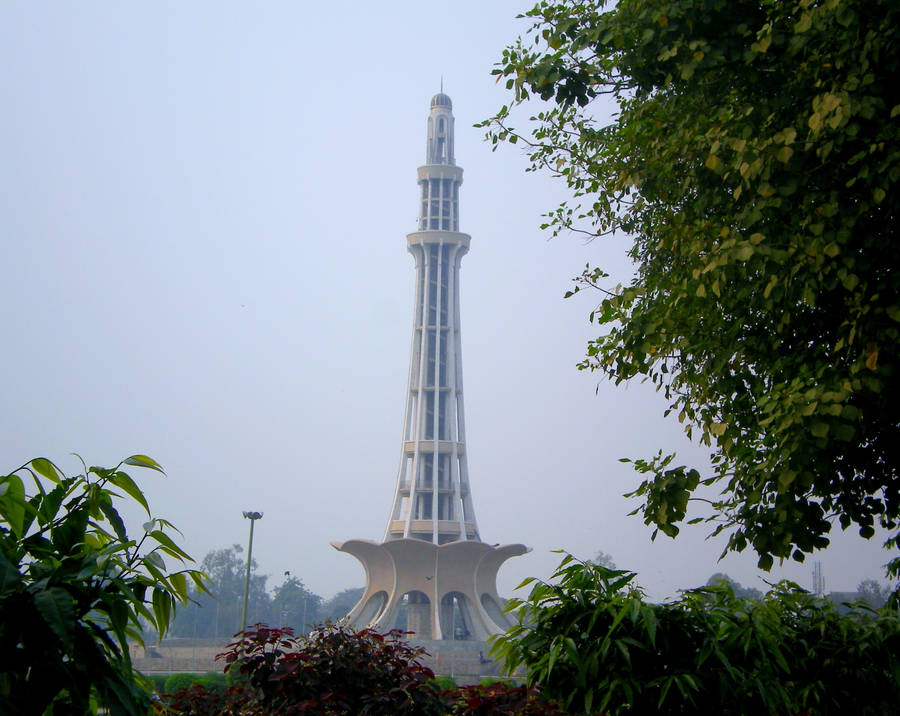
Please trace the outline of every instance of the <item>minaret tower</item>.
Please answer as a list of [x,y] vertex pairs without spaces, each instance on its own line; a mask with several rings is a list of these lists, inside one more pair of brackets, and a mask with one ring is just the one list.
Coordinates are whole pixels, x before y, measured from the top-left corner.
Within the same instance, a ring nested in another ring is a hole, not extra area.
[[383,540],[413,537],[439,544],[460,540],[480,540],[469,490],[466,456],[460,330],[459,275],[461,259],[469,249],[470,236],[459,232],[459,192],[463,171],[454,161],[454,122],[451,99],[441,92],[433,97],[427,125],[426,164],[418,169],[420,192],[419,231],[407,235],[407,246],[415,261],[416,281],[412,345],[400,467],[391,512]]
[[496,573],[506,559],[529,551],[523,544],[489,545],[481,541],[472,503],[466,457],[460,329],[459,271],[462,257],[469,250],[470,236],[459,232],[459,192],[463,172],[454,159],[454,122],[451,99],[441,91],[432,98],[427,124],[426,163],[417,169],[420,194],[418,230],[407,235],[407,247],[415,262],[415,304],[409,374],[399,470],[391,509],[382,544],[362,539],[332,544],[363,562],[368,579],[365,594],[347,617],[355,627],[393,628],[401,605],[407,606],[407,629],[421,639],[461,639],[481,641],[510,627],[496,591]]

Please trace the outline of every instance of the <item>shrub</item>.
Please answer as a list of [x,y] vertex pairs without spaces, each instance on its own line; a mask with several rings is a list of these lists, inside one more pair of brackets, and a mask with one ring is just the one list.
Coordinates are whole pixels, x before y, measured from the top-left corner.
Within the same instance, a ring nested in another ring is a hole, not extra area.
[[527,600],[512,600],[512,608],[518,608],[519,624],[496,639],[491,652],[503,659],[507,670],[525,667],[528,685],[539,686],[544,695],[563,701],[572,713],[589,713],[595,709],[611,713],[707,713],[724,714],[813,712],[820,713],[880,714],[893,712],[900,696],[900,620],[886,612],[858,609],[842,616],[835,607],[789,583],[779,584],[760,601],[738,599],[727,584],[687,591],[678,601],[665,604],[646,603],[640,590],[631,584],[635,574],[565,557],[555,574],[556,585],[528,579],[534,585]]
[[492,684],[463,687],[452,693],[449,715],[458,716],[565,716],[566,712],[559,703],[543,699],[536,689],[523,686],[517,686],[501,681],[496,681]]
[[398,629],[383,635],[369,629],[356,632],[341,624],[323,626],[304,637],[294,637],[292,629],[273,629],[263,625],[247,630],[218,657],[224,659],[226,672],[237,670],[248,678],[247,692],[254,703],[266,714],[306,713],[327,716],[334,714],[365,714],[372,716],[439,716],[445,712],[444,703],[432,671],[417,661],[425,652],[404,642]]
[[485,677],[479,681],[479,685],[486,687],[492,686],[496,684],[507,684],[515,687],[515,680],[511,678],[493,677]]
[[452,677],[437,675],[433,680],[440,691],[446,691],[456,689],[458,685]]
[[200,676],[192,673],[175,673],[168,676],[165,681],[163,690],[165,694],[174,694],[181,690],[189,688],[199,681]]
[[230,689],[224,693],[215,693],[208,690],[201,684],[195,683],[188,687],[180,689],[174,693],[165,697],[165,702],[157,705],[156,712],[168,716],[262,716],[263,712],[255,708],[252,702],[248,700],[242,689]]
[[165,693],[165,684],[168,676],[164,674],[155,674],[151,675],[147,675],[146,677],[152,685],[155,691],[159,694]]
[[[133,455],[111,468],[82,465],[82,474],[69,476],[46,458],[36,458],[0,479],[0,711],[17,714],[88,713],[95,706],[119,714],[145,715],[150,703],[150,685],[142,675],[134,671],[129,652],[128,640],[141,641],[144,628],[164,634],[178,604],[188,602],[188,580],[204,590],[202,573],[189,569],[168,570],[167,566],[190,561],[190,557],[171,539],[172,524],[152,516],[146,499],[126,470],[126,465],[162,471],[162,467],[145,455]],[[149,517],[139,532],[130,534],[119,511],[124,503],[128,510],[138,505]]]

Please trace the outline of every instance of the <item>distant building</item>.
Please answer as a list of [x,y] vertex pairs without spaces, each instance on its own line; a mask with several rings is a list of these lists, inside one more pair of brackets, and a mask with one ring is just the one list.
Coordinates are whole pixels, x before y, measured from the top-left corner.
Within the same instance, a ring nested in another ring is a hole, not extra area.
[[389,630],[403,611],[406,615],[406,628],[422,640],[481,641],[510,627],[496,590],[496,573],[505,560],[529,551],[523,544],[489,545],[481,541],[472,500],[466,454],[460,328],[459,272],[461,260],[470,247],[470,236],[459,232],[459,192],[463,171],[455,164],[453,103],[443,91],[432,98],[427,125],[426,164],[417,169],[420,192],[418,231],[407,235],[407,247],[415,260],[415,312],[400,465],[392,506],[382,543],[358,539],[332,545],[360,559],[368,575],[365,594],[347,616],[354,626]]

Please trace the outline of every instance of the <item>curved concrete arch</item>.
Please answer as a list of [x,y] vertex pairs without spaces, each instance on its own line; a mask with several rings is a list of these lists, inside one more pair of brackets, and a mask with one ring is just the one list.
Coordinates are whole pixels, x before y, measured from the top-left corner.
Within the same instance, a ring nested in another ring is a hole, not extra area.
[[[342,542],[330,542],[335,549],[355,556],[363,566],[366,574],[366,588],[362,596],[346,617],[351,624],[357,625],[361,628],[369,626],[370,622],[363,622],[360,617],[364,607],[375,593],[379,591],[385,591],[388,596],[388,606],[392,601],[396,583],[396,569],[390,553],[383,550],[381,545],[371,540],[355,539]],[[377,616],[383,616],[384,609]]]

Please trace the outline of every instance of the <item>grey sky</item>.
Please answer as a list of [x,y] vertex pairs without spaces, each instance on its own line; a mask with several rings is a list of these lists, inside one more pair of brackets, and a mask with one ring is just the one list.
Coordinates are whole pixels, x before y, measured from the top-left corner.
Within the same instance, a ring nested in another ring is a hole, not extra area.
[[[704,582],[716,570],[760,588],[752,554],[715,561],[723,542],[706,543],[704,526],[655,543],[622,497],[638,480],[617,458],[678,449],[684,460],[702,461],[706,452],[686,442],[677,423],[662,420],[663,400],[642,385],[614,388],[574,369],[592,329],[585,321],[594,297],[562,301],[570,280],[590,260],[626,280],[625,241],[587,244],[574,237],[546,241],[539,217],[566,193],[547,177],[525,173],[524,157],[508,148],[493,154],[472,126],[507,100],[488,72],[505,45],[528,26],[514,16],[528,4],[468,2],[158,2],[0,3],[0,267],[0,320],[5,342],[0,368],[0,468],[9,470],[40,454],[74,470],[73,450],[104,466],[138,451],[161,461],[169,477],[134,471],[157,513],[178,525],[193,556],[247,539],[246,508],[266,513],[256,530],[254,553],[273,587],[287,569],[323,596],[365,582],[361,565],[327,545],[330,540],[382,537],[398,466],[412,314],[413,266],[404,235],[416,229],[416,167],[423,163],[428,102],[442,81],[455,106],[457,162],[464,168],[460,229],[472,235],[472,247],[462,266],[462,332],[469,464],[476,515],[485,541],[529,543],[534,553],[511,561],[501,570],[500,592],[507,595],[525,575],[546,577],[560,558],[549,551],[561,547],[585,558],[602,549],[633,570],[655,599]],[[887,556],[876,545],[848,537],[820,556],[829,589],[852,589],[865,577],[881,577]],[[811,563],[773,571],[809,586]]]

